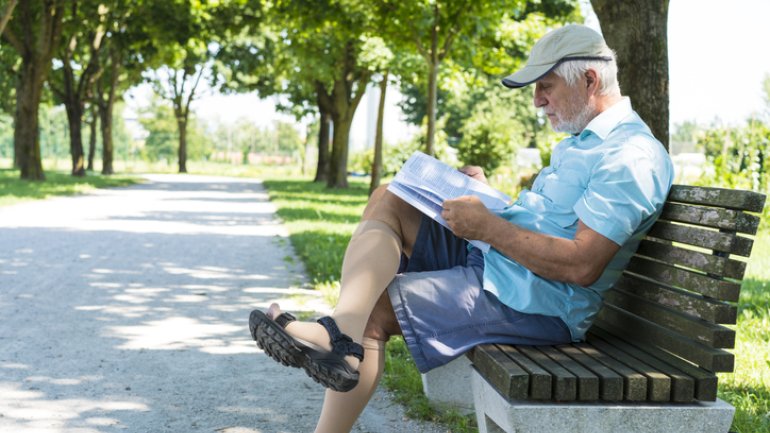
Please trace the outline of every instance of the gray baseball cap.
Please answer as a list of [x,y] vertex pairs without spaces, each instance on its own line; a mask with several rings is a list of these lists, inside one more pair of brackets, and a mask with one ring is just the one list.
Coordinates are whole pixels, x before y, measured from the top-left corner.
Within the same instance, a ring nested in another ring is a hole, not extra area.
[[532,83],[546,75],[562,62],[573,60],[599,60],[612,61],[613,57],[607,55],[608,49],[603,37],[592,29],[583,25],[572,24],[561,27],[546,34],[533,46],[526,65],[518,71],[504,78],[502,84],[510,88],[520,88]]

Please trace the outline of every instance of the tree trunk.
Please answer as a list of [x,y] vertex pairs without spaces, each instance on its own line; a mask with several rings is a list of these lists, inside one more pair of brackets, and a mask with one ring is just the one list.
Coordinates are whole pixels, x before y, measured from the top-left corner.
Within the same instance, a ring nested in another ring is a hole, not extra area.
[[319,123],[320,121],[318,136],[318,157],[316,173],[314,182],[327,182],[329,178],[330,142],[329,138],[330,134],[330,117],[329,113],[319,107],[320,116]]
[[112,115],[113,107],[112,103],[108,103],[100,105],[99,109],[102,139],[102,175],[109,175],[114,174],[113,159],[112,123]]
[[41,97],[44,78],[39,65],[32,59],[24,59],[21,67],[16,90],[16,108],[14,124],[14,143],[16,151],[15,159],[21,171],[21,179],[32,180],[44,180],[45,176],[43,172],[39,139],[39,119],[38,110]]
[[65,106],[68,121],[70,141],[70,151],[72,162],[72,176],[79,177],[85,176],[85,171],[84,154],[82,142],[82,125],[83,105],[75,88],[75,81],[74,74],[70,60],[70,53],[68,50],[64,57],[62,70],[63,76],[63,91],[59,89]]
[[44,180],[45,176],[42,167],[38,128],[39,124],[38,110],[45,81],[50,70],[53,53],[58,46],[60,37],[63,12],[63,3],[59,1],[37,2],[24,1],[18,5],[16,18],[4,30],[5,39],[13,46],[21,59],[16,90],[16,109],[14,123],[14,134],[15,164],[20,170],[22,179],[31,180]]
[[631,98],[634,108],[650,127],[653,133],[668,150],[669,143],[669,81],[667,39],[667,24],[669,0],[643,0],[632,2],[619,2],[611,0],[590,0],[599,19],[604,36],[609,46],[616,50],[619,70],[619,79],[622,91]]
[[389,73],[386,70],[380,83],[380,95],[374,145],[374,156],[371,171],[371,177],[369,191],[370,196],[380,184],[382,175],[383,165],[383,130],[386,93]]
[[347,166],[349,146],[349,138],[352,121],[352,116],[333,116],[333,135],[332,144],[331,161],[327,186],[331,188],[348,188],[347,173]]
[[79,177],[85,176],[85,158],[82,140],[82,109],[79,103],[71,103],[65,103],[68,120],[70,140],[70,150],[72,161],[72,176]]
[[[119,66],[121,61],[119,53],[111,50],[110,55],[110,72],[107,77],[107,90],[100,85],[98,91],[98,105],[100,118],[102,137],[102,174],[107,175],[114,174],[113,160],[114,150],[112,135],[114,101],[118,82]],[[106,90],[106,100],[105,97],[105,90]]]
[[429,66],[430,69],[429,74],[428,88],[427,111],[428,121],[427,125],[426,148],[426,153],[430,155],[435,155],[435,133],[437,102],[437,85],[438,63],[430,63]]
[[186,163],[187,157],[187,143],[186,139],[187,125],[187,115],[181,113],[178,118],[177,124],[179,133],[178,163],[179,173],[187,173]]
[[89,141],[88,161],[87,166],[88,171],[94,171],[94,158],[96,147],[96,130],[98,115],[97,110],[95,105],[92,105],[90,109],[91,115],[91,119],[89,123],[90,132]]

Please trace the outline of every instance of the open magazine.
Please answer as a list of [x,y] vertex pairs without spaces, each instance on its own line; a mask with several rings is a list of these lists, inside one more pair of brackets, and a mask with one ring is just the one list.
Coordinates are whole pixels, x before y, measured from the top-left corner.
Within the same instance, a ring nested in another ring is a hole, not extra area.
[[[512,201],[510,197],[484,183],[470,177],[456,169],[424,153],[417,151],[412,154],[388,186],[388,190],[401,198],[425,214],[446,227],[446,221],[441,217],[442,205],[444,200],[466,195],[473,195],[478,196],[484,205],[491,210],[499,210],[507,206]],[[490,247],[487,243],[477,240],[468,241],[486,253]]]

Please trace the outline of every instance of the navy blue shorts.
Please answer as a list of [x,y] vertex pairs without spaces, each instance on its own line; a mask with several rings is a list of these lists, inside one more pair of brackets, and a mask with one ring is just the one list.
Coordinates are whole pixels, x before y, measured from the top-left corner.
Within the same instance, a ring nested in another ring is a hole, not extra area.
[[571,342],[571,337],[568,329],[560,318],[521,313],[499,302],[496,296],[482,288],[484,263],[481,251],[476,248],[468,249],[468,243],[428,217],[423,217],[412,256],[402,261],[400,273],[395,277],[387,290],[406,343],[416,363],[418,370],[423,373],[450,361],[477,345],[489,343],[539,345],[560,344]]

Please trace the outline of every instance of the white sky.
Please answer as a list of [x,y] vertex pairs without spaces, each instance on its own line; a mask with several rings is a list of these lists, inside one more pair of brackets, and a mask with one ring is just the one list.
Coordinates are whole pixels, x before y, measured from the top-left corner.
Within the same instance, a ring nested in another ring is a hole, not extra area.
[[[766,74],[770,74],[770,58],[766,46],[770,38],[770,25],[766,24],[770,16],[770,0],[670,0],[669,17],[670,116],[673,125],[690,119],[702,124],[710,124],[716,121],[729,124],[741,124],[750,114],[764,110],[762,82]],[[260,100],[253,94],[228,96],[211,95],[194,102],[193,107],[199,117],[232,121],[240,117],[245,117],[264,126],[271,125],[276,118],[293,122],[293,118],[276,113],[270,100]],[[399,98],[391,92],[388,99],[389,110],[386,114],[386,131],[401,136],[407,134],[407,127],[399,122],[400,115],[395,105]],[[365,112],[357,115],[353,135],[365,135]],[[363,100],[358,111],[366,111],[367,101]],[[587,25],[596,25],[589,17]]]

